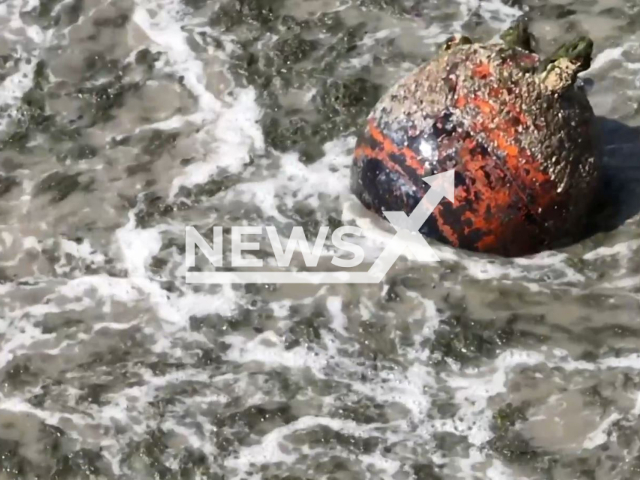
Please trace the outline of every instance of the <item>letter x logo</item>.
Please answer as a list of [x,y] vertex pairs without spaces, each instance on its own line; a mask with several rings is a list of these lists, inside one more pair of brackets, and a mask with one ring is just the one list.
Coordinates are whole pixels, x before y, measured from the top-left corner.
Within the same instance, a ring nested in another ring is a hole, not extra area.
[[368,273],[381,278],[385,275],[397,259],[407,249],[418,262],[436,262],[440,260],[419,230],[433,212],[441,200],[445,197],[454,203],[454,169],[422,179],[432,187],[419,203],[409,217],[402,211],[392,211],[384,212],[385,216],[396,230],[396,234],[377,260],[372,266]]

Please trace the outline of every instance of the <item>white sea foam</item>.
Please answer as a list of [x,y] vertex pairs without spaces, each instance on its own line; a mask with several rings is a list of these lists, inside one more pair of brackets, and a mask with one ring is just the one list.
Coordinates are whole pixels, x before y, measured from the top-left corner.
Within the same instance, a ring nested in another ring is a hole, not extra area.
[[510,25],[512,21],[522,15],[522,11],[518,8],[509,6],[499,0],[457,0],[461,7],[461,11],[463,20],[455,25],[458,28],[473,15],[477,14],[482,17],[493,27],[501,30]]
[[202,118],[210,121],[194,139],[198,145],[201,153],[202,159],[188,167],[182,175],[173,180],[171,192],[172,198],[181,186],[189,187],[203,183],[220,171],[227,173],[241,173],[250,161],[252,154],[258,154],[264,150],[264,142],[261,129],[257,123],[261,114],[260,110],[256,102],[254,90],[250,88],[237,91],[234,99],[229,107],[216,108],[201,115]]
[[[25,93],[32,87],[34,74],[40,49],[45,48],[50,39],[50,34],[46,34],[36,25],[25,24],[21,18],[21,12],[29,10],[35,6],[29,3],[25,4],[10,1],[0,4],[0,40],[5,39],[10,46],[12,54],[18,59],[19,65],[17,71],[1,82],[0,95],[0,106],[11,115]],[[0,116],[0,134],[5,129],[11,117],[3,112]]]
[[184,77],[184,83],[197,98],[202,115],[206,118],[220,109],[221,103],[206,87],[206,78],[202,64],[188,44],[187,34],[180,28],[185,15],[180,4],[174,0],[149,1],[138,0],[132,18],[144,31],[149,37],[155,46],[167,56],[168,62],[165,68]]
[[625,50],[625,46],[616,46],[618,47],[609,48],[604,50],[597,55],[593,60],[589,71],[593,72],[600,69],[605,65],[612,61],[621,59],[621,55]]
[[[76,405],[80,391],[69,385],[67,409],[36,408],[24,399],[42,390],[42,384],[20,395],[1,394],[0,409],[33,415],[50,425],[60,425],[79,446],[99,447],[116,475],[137,476],[122,465],[132,443],[145,440],[151,430],[161,429],[174,444],[199,450],[229,478],[261,478],[259,468],[281,463],[295,465],[332,450],[295,446],[291,436],[322,427],[359,438],[375,436],[394,448],[404,448],[406,463],[378,449],[371,453],[338,453],[358,462],[371,478],[410,477],[406,462],[425,460],[442,465],[447,478],[525,479],[492,456],[485,444],[492,436],[491,425],[494,405],[524,367],[554,368],[558,372],[598,373],[640,370],[638,355],[612,357],[593,362],[575,360],[563,349],[530,350],[505,347],[495,359],[486,358],[470,366],[447,359],[448,366],[433,367],[429,348],[442,319],[448,316],[437,293],[432,298],[422,292],[404,292],[416,306],[409,314],[377,301],[383,290],[338,293],[327,288],[309,294],[276,290],[263,325],[246,324],[215,339],[190,328],[190,319],[216,314],[229,320],[245,309],[252,312],[247,291],[229,286],[204,289],[188,289],[176,273],[174,290],[162,285],[166,278],[150,267],[167,237],[181,230],[182,225],[138,226],[132,210],[124,226],[113,232],[111,250],[100,252],[87,239],[80,244],[66,240],[52,244],[65,259],[57,265],[55,278],[36,278],[34,287],[0,285],[4,305],[19,305],[4,312],[0,322],[5,339],[0,348],[0,367],[33,353],[69,358],[85,344],[101,343],[100,338],[150,337],[151,353],[160,361],[188,364],[214,342],[220,342],[228,371],[219,375],[214,368],[183,368],[163,374],[137,364],[136,351],[122,366],[132,369],[126,386],[101,398],[103,405]],[[324,212],[329,204],[346,204],[341,220],[366,225],[369,237],[363,240],[368,260],[374,260],[393,233],[384,222],[356,210],[349,189],[349,170],[354,137],[340,138],[326,144],[323,158],[309,166],[292,152],[267,152],[259,123],[261,116],[254,89],[236,89],[228,98],[216,98],[207,88],[206,70],[200,56],[192,51],[189,26],[207,33],[207,27],[186,17],[180,1],[165,0],[161,2],[137,1],[132,19],[148,36],[154,50],[167,54],[161,70],[169,76],[184,76],[184,85],[198,102],[195,113],[141,126],[140,130],[154,128],[173,129],[196,124],[200,130],[190,137],[197,159],[171,182],[170,195],[175,196],[181,186],[192,187],[222,173],[238,174],[243,181],[214,197],[223,205],[243,204],[264,218],[291,223],[292,209],[302,204]],[[487,293],[515,283],[540,293],[551,292],[563,296],[589,280],[588,267],[572,266],[568,254],[553,252],[515,260],[489,258],[437,245],[436,250],[443,260],[436,271],[461,270],[460,279],[487,281]],[[300,378],[310,379],[292,401],[309,411],[293,421],[247,439],[233,456],[223,456],[214,442],[220,433],[211,416],[236,414],[240,409],[282,401],[293,402],[263,378],[278,372],[294,383]],[[477,11],[493,28],[501,28],[521,12],[496,1],[468,1],[454,25],[432,25],[423,33],[426,41],[441,41]],[[392,339],[399,350],[371,361],[368,342],[361,337],[365,328],[383,320],[422,326],[411,332],[413,345],[407,348]],[[321,338],[307,344],[287,345],[284,332],[291,326],[294,309],[317,304],[327,316],[328,328],[317,325]],[[74,313],[90,326],[70,338],[44,333],[39,323],[46,317]],[[394,418],[368,424],[338,417],[335,408],[356,405],[361,401],[378,405]],[[446,458],[435,446],[435,433],[449,432],[465,437],[471,446],[461,457]],[[637,243],[627,242],[590,251],[582,259],[587,264],[612,258],[629,259]],[[7,89],[0,92],[0,103],[15,104],[31,84],[32,69],[8,80]],[[49,245],[33,237],[4,233],[2,239],[7,248],[17,245],[41,254]],[[585,441],[584,448],[601,446],[618,417],[614,414],[603,419]],[[454,415],[446,418],[433,418],[437,399],[451,399]],[[184,385],[176,406],[167,405],[160,420],[156,404]],[[622,52],[615,49],[596,58],[593,69],[601,69]],[[125,276],[120,277],[102,272],[111,255]],[[101,272],[66,278],[82,271],[76,264],[98,266]],[[368,34],[364,42],[373,42],[396,33],[392,30]],[[95,381],[109,384],[108,372],[95,371]],[[46,38],[33,29],[34,40],[45,46]],[[640,395],[631,416],[640,416]],[[637,283],[637,279],[624,276],[615,281]],[[33,299],[26,308],[20,295]],[[319,394],[329,381],[333,390]],[[214,210],[205,220],[216,220]]]

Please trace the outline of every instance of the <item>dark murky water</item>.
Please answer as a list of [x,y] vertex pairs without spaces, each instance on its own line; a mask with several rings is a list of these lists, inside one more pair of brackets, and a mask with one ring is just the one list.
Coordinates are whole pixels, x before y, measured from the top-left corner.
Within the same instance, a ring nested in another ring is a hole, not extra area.
[[[639,184],[640,4],[632,0],[514,1],[507,5],[495,0],[183,0],[0,0],[0,377],[0,479],[480,479],[631,480],[640,478],[640,257]],[[525,10],[545,52],[577,32],[588,32],[596,41],[597,61],[584,76],[605,137],[609,192],[615,206],[602,207],[610,229],[565,250],[522,259],[497,259],[435,247],[443,262],[423,266],[401,259],[380,285],[304,286],[193,286],[184,283],[184,226],[194,225],[204,232],[213,225],[274,224],[284,232],[300,224],[309,232],[351,221],[357,209],[348,190],[348,171],[357,128],[385,88],[432,56],[440,41],[460,30],[487,41]]]

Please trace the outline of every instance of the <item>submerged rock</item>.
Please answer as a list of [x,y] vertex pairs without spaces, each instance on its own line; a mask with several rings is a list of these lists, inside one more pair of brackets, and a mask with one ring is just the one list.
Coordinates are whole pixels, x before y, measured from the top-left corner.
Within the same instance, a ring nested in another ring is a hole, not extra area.
[[544,61],[531,50],[532,36],[519,24],[502,36],[505,44],[474,44],[468,37],[451,38],[437,57],[399,82],[379,101],[357,143],[352,171],[352,191],[367,208],[381,214],[384,210],[412,212],[429,188],[422,178],[455,168],[455,204],[443,200],[422,228],[420,233],[456,247],[507,256],[525,255],[566,244],[581,230],[598,182],[599,168],[598,144],[594,130],[594,113],[577,78],[578,73],[589,68],[593,44],[590,39],[583,37],[564,46]]

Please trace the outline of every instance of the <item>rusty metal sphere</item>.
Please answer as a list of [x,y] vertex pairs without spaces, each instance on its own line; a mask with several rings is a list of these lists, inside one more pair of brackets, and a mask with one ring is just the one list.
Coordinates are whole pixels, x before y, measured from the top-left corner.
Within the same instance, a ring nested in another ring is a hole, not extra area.
[[598,182],[599,158],[593,111],[583,90],[576,82],[577,67],[569,62],[557,62],[541,70],[541,58],[533,53],[503,45],[459,44],[444,50],[431,62],[419,68],[388,91],[373,110],[356,145],[351,180],[352,191],[366,207],[380,214],[386,210],[412,212],[429,188],[422,178],[455,168],[455,204],[443,201],[423,226],[420,233],[456,247],[507,256],[526,255],[561,245],[581,230]]

